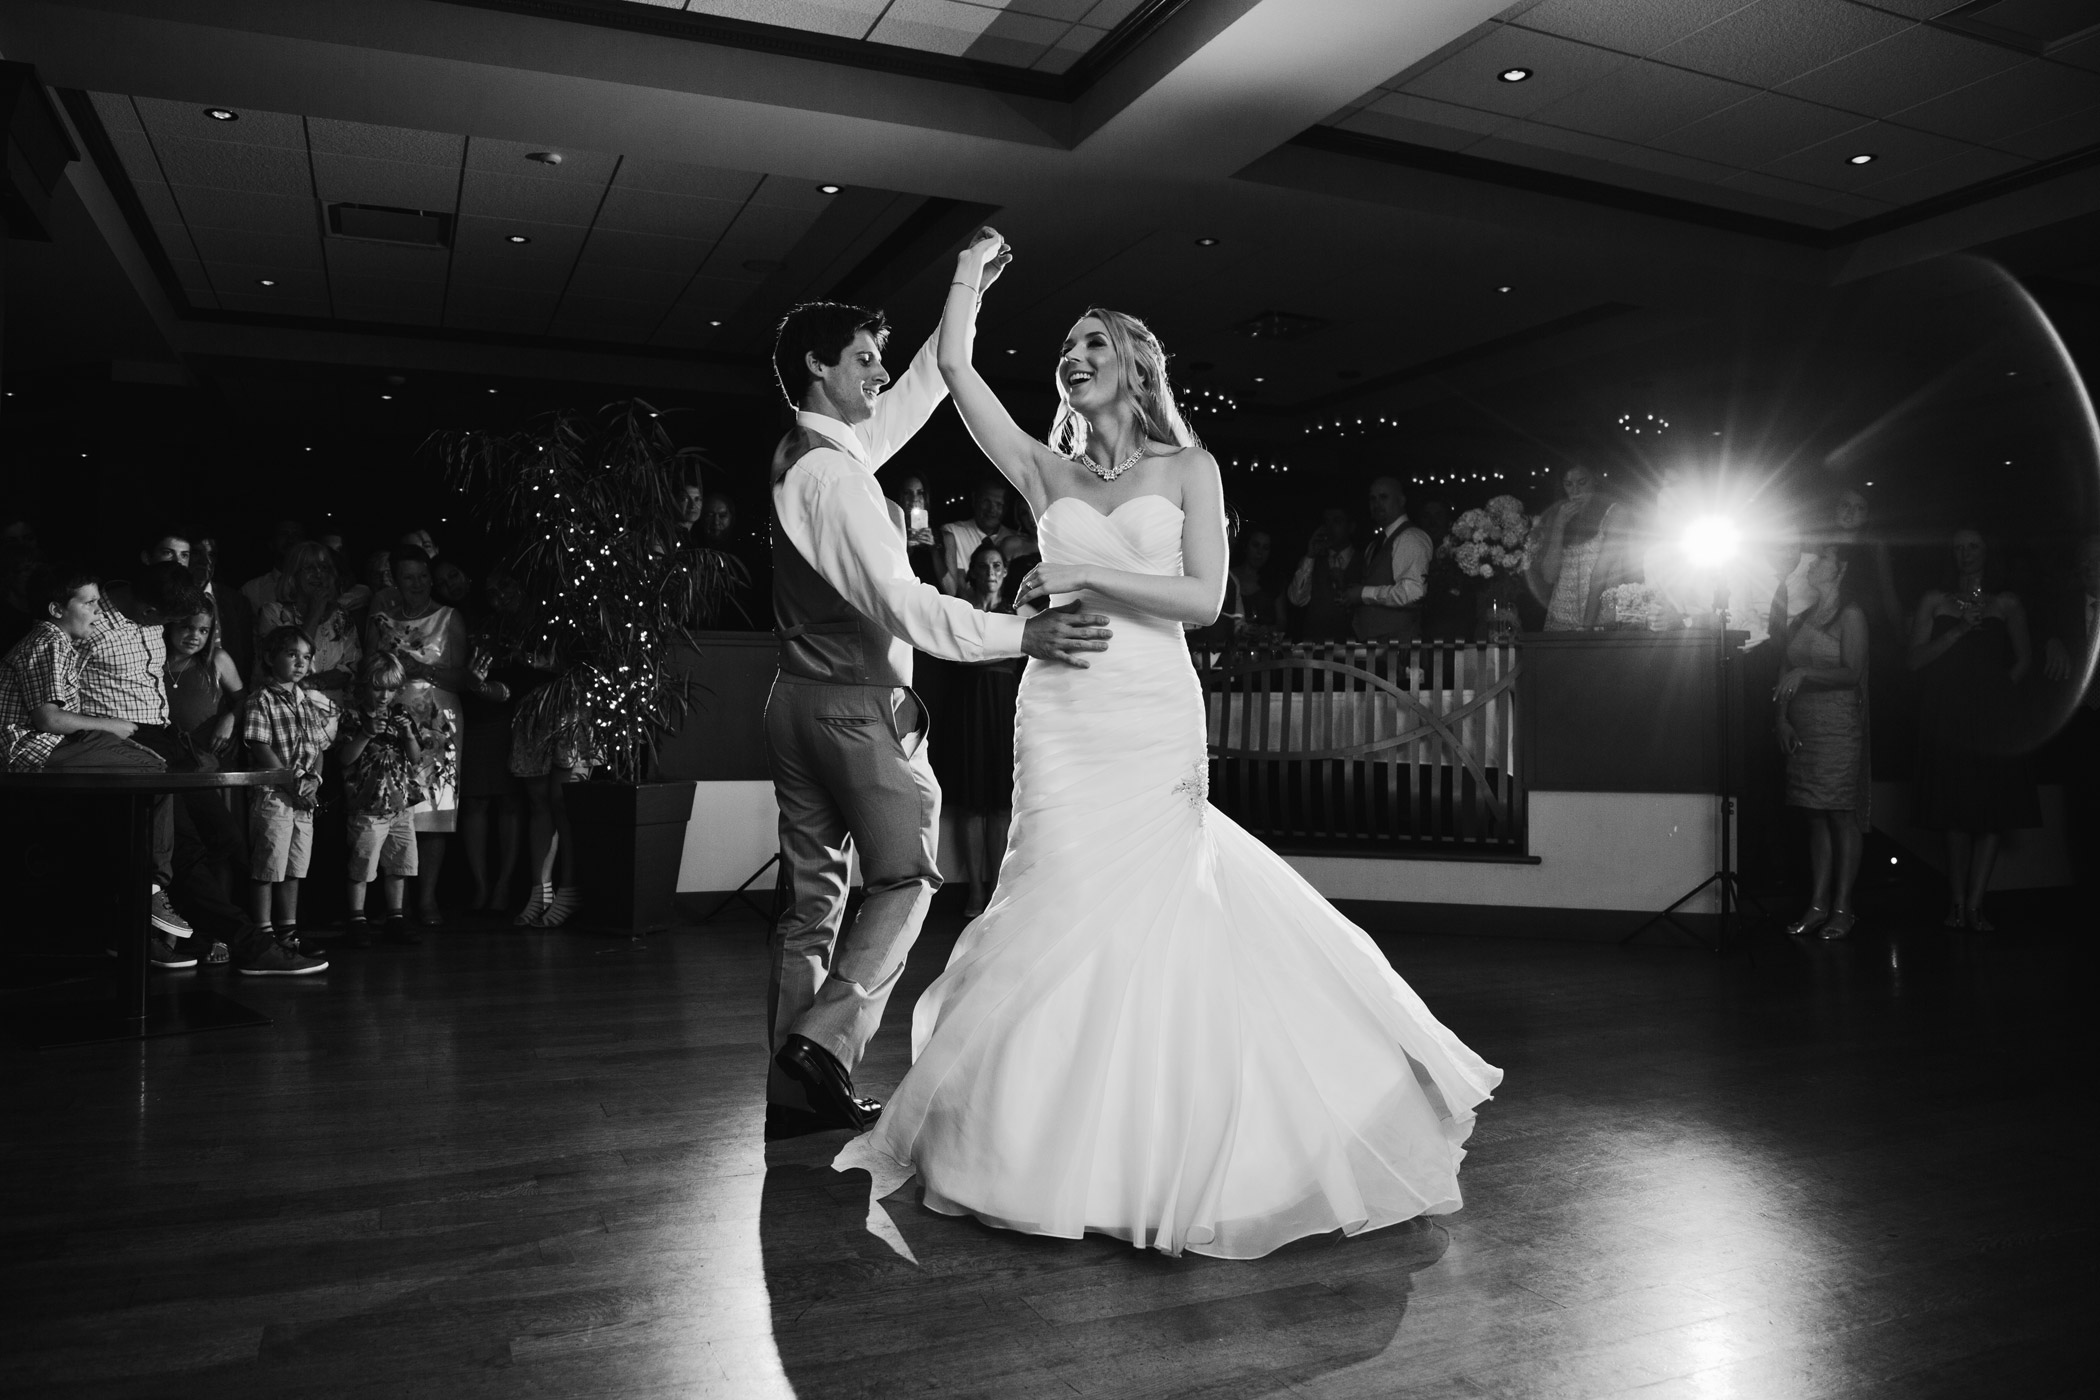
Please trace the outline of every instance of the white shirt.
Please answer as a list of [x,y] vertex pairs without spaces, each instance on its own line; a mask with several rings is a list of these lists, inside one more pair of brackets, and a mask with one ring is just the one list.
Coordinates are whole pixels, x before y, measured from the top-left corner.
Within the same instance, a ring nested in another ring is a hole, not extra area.
[[1390,548],[1393,583],[1386,585],[1366,585],[1361,590],[1361,601],[1368,605],[1401,608],[1420,602],[1426,590],[1426,572],[1430,562],[1432,549],[1427,533],[1412,525],[1408,517],[1403,514],[1387,526],[1379,543],[1373,548]]
[[870,419],[855,427],[810,410],[797,411],[795,423],[832,443],[808,451],[772,488],[777,524],[795,548],[846,601],[893,634],[893,662],[901,675],[910,675],[910,648],[966,664],[1022,655],[1025,623],[1019,616],[981,612],[919,580],[912,571],[904,540],[873,472],[922,427],[948,393],[935,363],[935,335],[921,348],[905,372],[878,397]]

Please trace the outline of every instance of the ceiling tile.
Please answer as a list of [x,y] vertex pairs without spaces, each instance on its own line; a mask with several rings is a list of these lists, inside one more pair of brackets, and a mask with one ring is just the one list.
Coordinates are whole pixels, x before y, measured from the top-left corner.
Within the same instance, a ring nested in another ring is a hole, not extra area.
[[217,297],[220,311],[324,319],[331,317],[331,308],[327,300],[310,297],[295,297],[221,291]]
[[406,282],[384,277],[366,277],[332,272],[329,285],[337,305],[394,306],[426,309],[434,320],[443,305],[445,290],[443,282]]
[[543,333],[554,312],[559,296],[558,288],[548,289],[473,285],[455,282],[447,291],[444,316],[445,324],[468,326],[478,329],[502,329],[534,334]]
[[[452,281],[494,286],[539,287],[558,292],[573,266],[584,240],[585,230],[571,226],[532,225],[463,216],[456,226],[452,264]],[[528,245],[512,245],[505,240],[511,233],[521,233],[534,240]]]
[[[1625,67],[1630,61],[1624,54],[1510,26],[1504,26],[1404,84],[1403,92],[1507,115],[1525,115],[1579,91]],[[1530,79],[1508,84],[1497,80],[1499,72],[1519,67],[1533,70]]]
[[459,213],[480,218],[510,220],[531,225],[589,227],[606,193],[603,180],[544,179],[518,174],[498,174],[469,168],[465,174],[460,189]]
[[321,153],[317,150],[313,157],[313,179],[320,198],[325,203],[345,202],[448,212],[455,211],[460,183],[458,166],[442,166]]
[[1513,23],[1634,54],[1648,54],[1746,6],[1751,0],[1618,0],[1546,0],[1515,18]]
[[694,164],[629,158],[621,162],[613,182],[614,191],[637,190],[731,201],[740,204],[749,198],[763,177],[759,174]]
[[894,0],[867,36],[870,41],[1003,64],[1026,66],[1033,64],[1070,29],[1070,23],[953,0]]
[[586,261],[576,267],[568,285],[569,295],[653,303],[661,310],[670,306],[681,295],[690,279],[690,273],[673,273],[607,263],[594,264]]
[[752,289],[750,283],[741,277],[733,279],[703,274],[692,280],[671,313],[673,320],[725,319],[749,300]]
[[[1544,129],[1566,146],[1551,146],[1504,137],[1485,138],[1469,152],[1483,157],[1677,198],[1698,199],[1707,182],[1682,179],[1676,175],[1624,165],[1609,158],[1617,145],[1578,133],[1558,132]],[[1585,148],[1586,142],[1600,144]]]
[[[1861,192],[1893,174],[1918,169],[1963,151],[1964,144],[1888,122],[1877,122],[1858,127],[1833,140],[1800,150],[1764,165],[1765,173],[1843,192]],[[1857,153],[1873,153],[1877,158],[1871,165],[1853,166],[1848,159]]]
[[1886,202],[1855,194],[1826,194],[1821,206],[1849,221],[1873,217],[1890,211]]
[[[496,175],[512,175],[551,181],[601,185],[611,178],[621,162],[618,156],[563,146],[503,141],[475,136],[468,141],[465,162],[469,169]],[[563,158],[557,166],[528,159],[535,153],[557,153]]]
[[1759,0],[1655,52],[1659,61],[1759,86],[1774,86],[1903,30],[1910,22],[1856,5],[1834,4],[1829,0]]
[[1041,54],[1032,66],[1035,70],[1055,74],[1064,74],[1106,37],[1110,31],[1086,25],[1076,25]]
[[370,279],[392,279],[405,285],[442,284],[447,280],[450,259],[445,249],[396,246],[372,241],[330,238],[323,241],[330,277],[352,276]]
[[1972,145],[1929,165],[1898,171],[1863,187],[1860,192],[1899,205],[1910,203],[1944,194],[2027,167],[2030,163],[2026,158]]
[[1921,95],[1953,90],[2025,61],[2019,53],[1920,24],[1781,85],[1779,90],[1794,97],[1877,116],[1886,116],[1917,103]]
[[691,12],[856,39],[862,38],[887,6],[889,0],[690,0],[686,7]]
[[1991,144],[2004,137],[2068,113],[2100,104],[2100,75],[2036,59],[2022,63],[1984,79],[1897,112],[1893,118],[1902,124],[1981,144]]
[[1712,77],[1645,61],[1618,71],[1611,80],[1534,112],[1533,120],[1621,140],[1644,141],[1752,97],[1756,89]]
[[[1090,11],[1096,8],[1098,0],[1004,0],[1004,7],[1009,13],[1023,14],[1070,23],[1087,18]],[[980,3],[1000,4],[1002,0],[976,0]]]
[[1520,119],[1450,103],[1441,102],[1409,93],[1387,93],[1365,108],[1364,112],[1426,125],[1449,128],[1467,138],[1500,132]]
[[2052,159],[2100,143],[2100,108],[2090,108],[2081,112],[2069,114],[1999,139],[1993,143],[1998,148],[2018,153],[2036,160]]
[[713,240],[668,238],[601,226],[591,231],[580,261],[585,264],[617,264],[659,273],[675,273],[687,277],[699,267],[714,244]]
[[1767,92],[1656,138],[1653,144],[1732,167],[1758,167],[1786,154],[1866,124],[1859,116]]
[[563,301],[551,324],[552,333],[586,338],[646,341],[663,319],[664,305],[598,297],[579,296],[572,291]]
[[180,206],[187,225],[195,230],[220,229],[313,240],[319,237],[318,217],[313,200],[304,194],[293,196],[261,195],[177,185],[170,190]]
[[171,184],[264,194],[310,196],[311,184],[308,156],[304,150],[162,136],[156,133],[152,140],[164,174]]
[[237,121],[224,122],[205,116],[209,103],[176,102],[148,97],[134,97],[133,102],[146,129],[156,138],[184,138],[240,145],[267,146],[303,151],[307,147],[303,120],[296,115],[230,107],[238,113]]
[[1832,196],[1830,191],[1821,187],[1753,171],[1737,171],[1718,183],[1726,188],[1757,195],[1772,201],[1808,209],[1825,207]]
[[436,299],[412,303],[398,302],[361,302],[338,297],[334,302],[334,319],[339,321],[380,325],[396,324],[429,326],[434,327],[442,324],[442,308]]
[[754,190],[749,201],[752,206],[801,211],[813,216],[831,207],[836,196],[823,193],[817,181],[768,174]]
[[[286,269],[270,263],[256,263],[237,260],[207,260],[206,269],[213,285],[222,298],[241,296],[262,300],[290,302],[327,300],[327,279],[320,269]],[[266,289],[260,285],[264,279],[276,284]]]
[[666,238],[714,240],[726,229],[744,206],[738,201],[684,196],[615,186],[607,195],[594,227],[601,229],[614,229]]
[[2100,33],[2052,49],[2048,56],[2050,60],[2067,64],[2091,71],[2100,72]]
[[259,275],[291,275],[298,272],[320,272],[324,265],[316,238],[292,238],[228,229],[193,227],[192,239],[200,257],[216,271],[219,264],[229,262],[258,265],[265,270]]
[[1090,25],[1112,30],[1131,16],[1146,0],[1098,0],[1082,17]]
[[95,92],[89,94],[90,102],[105,129],[113,135],[119,132],[143,133],[144,129],[131,99],[127,96]]
[[464,157],[466,138],[459,135],[320,118],[308,118],[309,145],[315,153],[451,167],[457,169]]

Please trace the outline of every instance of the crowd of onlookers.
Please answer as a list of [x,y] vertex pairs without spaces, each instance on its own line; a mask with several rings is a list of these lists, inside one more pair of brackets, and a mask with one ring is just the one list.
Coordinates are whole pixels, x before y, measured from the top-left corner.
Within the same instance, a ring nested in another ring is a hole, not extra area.
[[278,521],[262,551],[276,565],[240,583],[219,576],[220,542],[212,533],[173,523],[151,531],[120,567],[103,572],[45,560],[32,531],[17,523],[0,537],[0,760],[10,772],[268,771],[282,776],[259,788],[191,790],[154,803],[151,960],[165,968],[228,961],[246,975],[297,975],[326,969],[326,954],[301,931],[300,883],[311,874],[341,878],[343,925],[329,949],[420,941],[416,928],[444,922],[439,881],[455,846],[467,869],[465,909],[510,914],[519,925],[559,926],[579,904],[561,785],[588,772],[588,758],[555,744],[520,704],[554,667],[554,657],[535,652],[528,603],[516,581],[497,569],[474,575],[421,527],[355,557],[338,535],[311,536],[297,521]]

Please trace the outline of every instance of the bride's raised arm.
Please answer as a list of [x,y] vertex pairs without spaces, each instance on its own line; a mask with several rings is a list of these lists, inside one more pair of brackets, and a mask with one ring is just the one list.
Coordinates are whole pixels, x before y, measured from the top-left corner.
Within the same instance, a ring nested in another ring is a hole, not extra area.
[[1039,515],[1046,506],[1041,459],[1051,451],[1017,424],[973,364],[976,310],[988,267],[1005,255],[1005,245],[996,232],[986,230],[986,235],[960,254],[947,296],[936,349],[938,366],[957,408],[974,440],[994,465]]

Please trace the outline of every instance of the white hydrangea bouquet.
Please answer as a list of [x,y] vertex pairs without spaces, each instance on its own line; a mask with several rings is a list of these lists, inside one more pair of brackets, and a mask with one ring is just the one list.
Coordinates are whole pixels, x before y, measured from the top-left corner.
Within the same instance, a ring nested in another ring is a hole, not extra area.
[[1532,557],[1532,538],[1536,523],[1518,498],[1506,494],[1491,498],[1484,507],[1468,510],[1458,517],[1438,551],[1454,561],[1462,574],[1481,579],[1520,578]]

